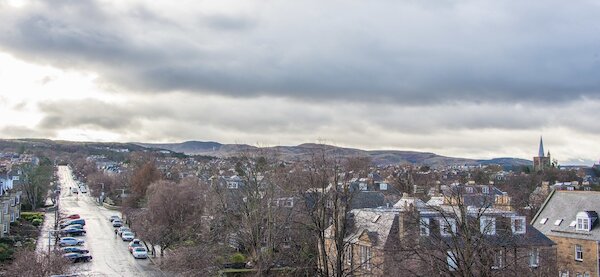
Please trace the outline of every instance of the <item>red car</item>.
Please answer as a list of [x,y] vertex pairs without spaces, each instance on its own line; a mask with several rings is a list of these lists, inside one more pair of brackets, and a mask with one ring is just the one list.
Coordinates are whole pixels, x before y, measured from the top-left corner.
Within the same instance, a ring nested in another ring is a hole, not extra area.
[[72,219],[80,219],[80,215],[78,214],[72,214],[70,215],[69,215],[65,218]]

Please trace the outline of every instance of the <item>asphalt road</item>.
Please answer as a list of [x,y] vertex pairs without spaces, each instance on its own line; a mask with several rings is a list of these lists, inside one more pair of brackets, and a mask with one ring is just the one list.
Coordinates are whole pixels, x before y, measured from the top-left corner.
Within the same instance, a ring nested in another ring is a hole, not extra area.
[[71,171],[67,166],[59,166],[58,173],[62,191],[59,204],[60,211],[64,214],[79,214],[86,222],[85,228],[87,232],[86,236],[78,237],[85,240],[84,247],[90,250],[93,259],[90,263],[75,264],[75,271],[85,276],[166,276],[152,264],[149,259],[143,260],[137,260],[128,252],[127,247],[128,242],[125,242],[115,236],[114,229],[108,219],[112,215],[120,215],[119,211],[111,211],[96,204],[93,199],[86,194],[81,193],[77,194],[71,192],[70,188],[77,187]]

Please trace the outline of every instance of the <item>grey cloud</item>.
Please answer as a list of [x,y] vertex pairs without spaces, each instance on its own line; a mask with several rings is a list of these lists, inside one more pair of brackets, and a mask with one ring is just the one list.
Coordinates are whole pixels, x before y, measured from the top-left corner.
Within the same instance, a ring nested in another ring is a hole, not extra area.
[[[373,106],[368,103],[340,103],[334,106],[327,103],[298,105],[297,101],[279,98],[235,99],[223,97],[189,95],[184,93],[158,94],[154,97],[132,96],[117,103],[89,99],[44,103],[39,106],[44,118],[36,128],[37,132],[57,132],[64,129],[108,132],[117,135],[121,141],[179,141],[195,139],[219,141],[225,143],[241,143],[270,145],[283,144],[288,145],[324,139],[333,144],[370,149],[394,149],[431,151],[442,154],[478,158],[509,156],[528,158],[533,154],[540,134],[544,135],[550,150],[563,160],[596,159],[592,150],[600,130],[590,125],[594,121],[593,111],[600,110],[600,101],[577,101],[560,105],[539,106],[535,104],[500,105],[461,103],[414,108],[399,108],[392,103]],[[590,118],[579,121],[573,122],[572,118]],[[585,142],[591,147],[577,148]],[[24,135],[28,130],[21,130]]]
[[[339,2],[324,3],[320,1],[285,2],[266,4],[255,0],[256,12],[236,15],[200,12],[201,7],[190,7],[191,13],[177,19],[178,14],[139,4],[125,12],[93,1],[63,1],[38,1],[27,9],[0,11],[4,27],[0,27],[0,48],[26,59],[68,68],[73,67],[100,73],[105,82],[116,84],[130,90],[157,92],[182,91],[240,97],[273,96],[313,101],[392,102],[402,105],[424,105],[455,101],[519,103],[545,103],[600,96],[600,62],[598,46],[600,22],[597,17],[600,7],[591,3],[574,5],[558,1],[543,2],[448,1],[443,5],[435,7],[412,1],[346,2],[342,11]],[[190,22],[201,22],[198,27]]]
[[89,99],[78,101],[61,101],[45,103],[40,104],[39,107],[44,116],[37,127],[46,130],[59,130],[63,129],[92,127],[117,132],[121,130],[135,129],[140,127],[136,120],[129,110],[122,106],[111,104],[105,102]]
[[43,130],[36,128],[30,128],[22,126],[12,125],[7,125],[9,126],[0,127],[0,132],[3,138],[43,138],[54,137],[57,133],[52,130]]

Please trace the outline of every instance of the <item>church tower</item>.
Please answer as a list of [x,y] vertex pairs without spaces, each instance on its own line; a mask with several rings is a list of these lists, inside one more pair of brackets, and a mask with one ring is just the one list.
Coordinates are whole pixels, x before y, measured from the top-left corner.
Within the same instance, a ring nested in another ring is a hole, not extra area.
[[551,158],[549,150],[547,155],[544,154],[543,138],[540,135],[540,140],[538,153],[537,157],[533,157],[533,165],[534,171],[543,171],[551,167]]

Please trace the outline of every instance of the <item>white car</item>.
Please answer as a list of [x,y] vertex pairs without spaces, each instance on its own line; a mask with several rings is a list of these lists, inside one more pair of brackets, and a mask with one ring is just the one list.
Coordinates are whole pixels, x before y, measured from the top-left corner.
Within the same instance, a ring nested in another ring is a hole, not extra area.
[[80,186],[79,188],[82,194],[83,193],[87,193],[87,188],[84,186]]
[[121,237],[123,241],[132,241],[134,238],[135,237],[133,233],[128,231],[121,233]]
[[64,246],[72,246],[81,245],[85,242],[83,240],[74,238],[72,237],[62,237],[59,242],[59,246],[63,247]]
[[148,258],[148,254],[146,248],[142,247],[135,247],[132,252],[133,257],[137,259],[144,259]]

